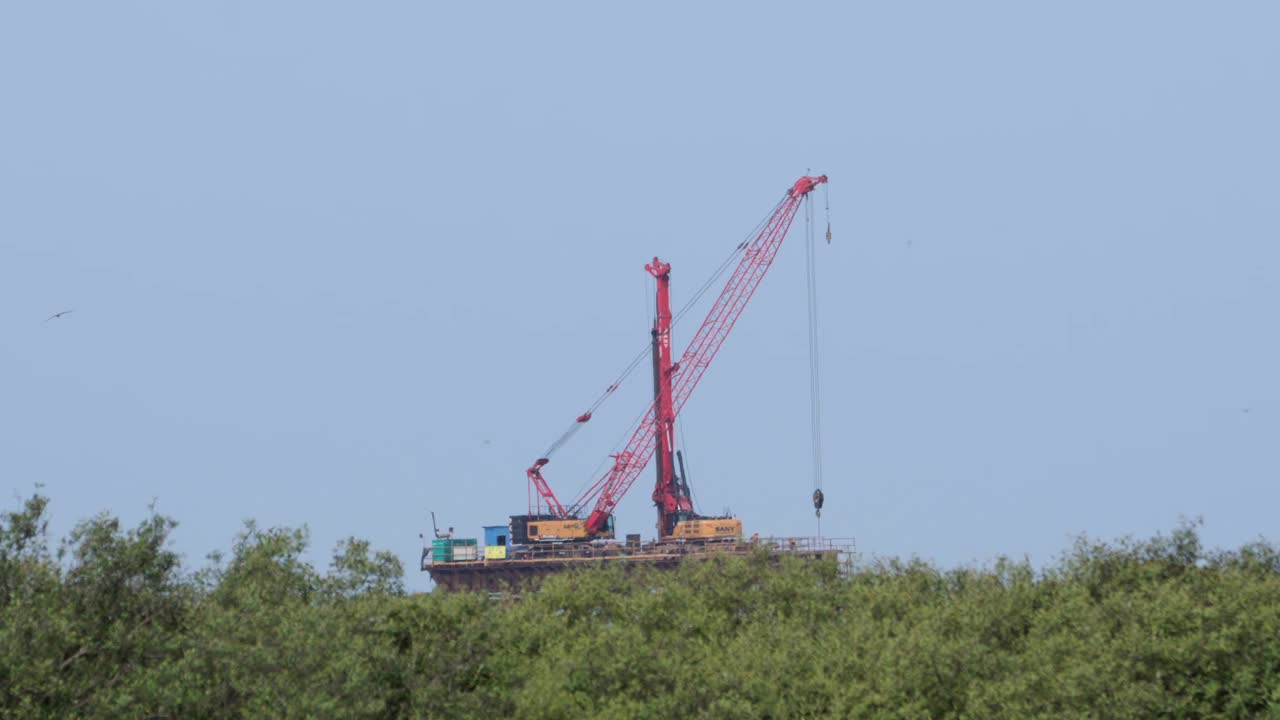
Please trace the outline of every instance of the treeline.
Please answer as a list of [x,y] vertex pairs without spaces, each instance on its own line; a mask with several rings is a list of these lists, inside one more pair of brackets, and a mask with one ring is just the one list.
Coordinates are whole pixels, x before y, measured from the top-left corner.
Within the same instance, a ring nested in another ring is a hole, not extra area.
[[47,537],[47,500],[38,496],[0,517],[0,717],[11,718],[1137,718],[1280,717],[1280,551],[1265,542],[1213,553],[1202,548],[1193,524],[1146,541],[1078,542],[1052,567],[1036,571],[1022,561],[945,571],[919,561],[869,563],[844,574],[835,564],[787,562],[777,567],[765,556],[690,563],[670,573],[596,571],[558,576],[537,592],[499,601],[477,594],[405,594],[399,560],[353,539],[340,544],[326,573],[305,562],[306,532],[245,526],[228,557],[190,573],[167,544],[175,522],[157,515],[128,530],[106,515],[82,523],[54,548]]

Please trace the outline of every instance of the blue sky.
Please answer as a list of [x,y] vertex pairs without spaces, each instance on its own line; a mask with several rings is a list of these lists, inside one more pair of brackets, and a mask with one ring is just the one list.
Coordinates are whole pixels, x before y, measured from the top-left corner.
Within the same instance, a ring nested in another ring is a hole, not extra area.
[[[27,495],[38,482],[53,499],[56,533],[103,509],[135,522],[152,502],[181,522],[174,544],[193,563],[228,544],[242,521],[309,526],[320,561],[342,536],[363,536],[405,558],[413,588],[429,587],[413,569],[429,508],[468,535],[526,508],[525,468],[647,340],[645,263],[656,254],[671,263],[678,306],[807,168],[829,174],[834,243],[819,248],[827,535],[854,537],[867,555],[917,555],[950,565],[1010,554],[1048,561],[1076,535],[1148,535],[1200,515],[1210,544],[1233,545],[1276,532],[1273,508],[1280,503],[1280,332],[1279,8],[1271,3],[641,3],[242,3],[5,3],[0,17],[0,491]],[[706,512],[731,509],[761,535],[811,535],[805,293],[800,225],[684,413],[684,432],[696,494]],[[581,485],[644,404],[641,382],[615,399],[545,472],[564,497]],[[653,532],[647,471],[618,510],[618,532]]]

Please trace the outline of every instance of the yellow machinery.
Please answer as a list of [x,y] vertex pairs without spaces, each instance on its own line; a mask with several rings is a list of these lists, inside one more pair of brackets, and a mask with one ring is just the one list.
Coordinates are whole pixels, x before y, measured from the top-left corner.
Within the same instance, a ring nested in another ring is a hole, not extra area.
[[740,539],[742,535],[742,520],[735,518],[697,518],[677,522],[669,539],[702,540]]
[[571,519],[569,520],[542,520],[530,522],[527,527],[527,537],[529,541],[537,542],[542,541],[579,541],[591,539],[612,539],[614,536],[611,524],[607,525],[602,531],[592,535],[588,534],[585,521],[581,519]]

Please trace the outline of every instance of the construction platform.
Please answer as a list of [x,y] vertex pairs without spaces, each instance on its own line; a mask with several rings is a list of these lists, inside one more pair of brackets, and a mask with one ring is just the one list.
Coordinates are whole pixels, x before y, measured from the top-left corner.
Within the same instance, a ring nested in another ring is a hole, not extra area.
[[561,543],[510,547],[508,557],[500,559],[490,558],[433,562],[431,553],[424,551],[421,570],[429,573],[438,588],[445,591],[474,591],[496,593],[535,589],[547,576],[569,570],[622,564],[628,567],[646,566],[669,570],[686,561],[728,556],[744,556],[762,552],[778,560],[787,557],[833,561],[846,567],[852,560],[854,544],[852,539],[814,538],[762,538],[745,541],[703,543],[655,542],[634,544],[612,543]]

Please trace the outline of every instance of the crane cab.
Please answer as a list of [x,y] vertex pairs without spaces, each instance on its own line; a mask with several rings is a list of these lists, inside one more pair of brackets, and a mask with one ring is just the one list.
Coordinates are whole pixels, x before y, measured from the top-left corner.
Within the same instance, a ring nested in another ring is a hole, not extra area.
[[742,520],[735,518],[721,517],[719,518],[695,518],[682,520],[677,522],[669,539],[698,541],[721,540],[739,540],[742,536]]
[[613,519],[610,515],[607,525],[593,537],[589,535],[586,528],[586,521],[582,519],[558,519],[551,516],[511,516],[511,535],[513,543],[520,544],[546,542],[583,542],[598,539],[611,539],[615,537]]
[[544,520],[528,523],[528,539],[532,542],[559,541],[579,541],[587,539],[587,535],[584,520]]

